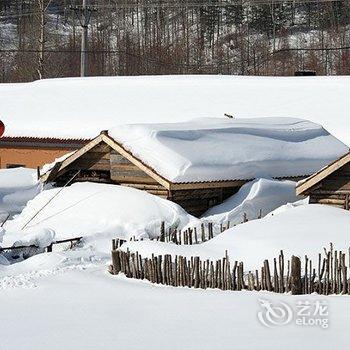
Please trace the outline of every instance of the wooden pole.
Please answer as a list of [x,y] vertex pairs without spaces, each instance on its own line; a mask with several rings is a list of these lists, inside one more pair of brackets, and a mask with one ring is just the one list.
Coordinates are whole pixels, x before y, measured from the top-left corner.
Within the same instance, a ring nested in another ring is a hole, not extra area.
[[302,289],[301,276],[301,262],[299,257],[293,256],[292,255],[291,262],[291,278],[290,276],[291,282],[291,289],[292,295],[297,295],[301,294]]

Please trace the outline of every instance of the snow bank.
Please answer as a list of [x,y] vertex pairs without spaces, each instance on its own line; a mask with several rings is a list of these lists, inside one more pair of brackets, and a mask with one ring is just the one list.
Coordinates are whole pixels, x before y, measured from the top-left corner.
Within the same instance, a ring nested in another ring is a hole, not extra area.
[[[38,229],[50,228],[56,232],[56,240],[91,235],[103,240],[103,238],[108,241],[108,248],[112,238],[118,237],[123,238],[147,236],[153,237],[159,233],[161,221],[165,221],[166,227],[183,227],[191,221],[196,219],[188,214],[176,204],[136,189],[121,186],[90,183],[76,183],[63,189],[57,188],[43,191],[29,203],[20,215],[6,225],[7,235],[20,231],[27,222],[36,215],[27,228]],[[42,208],[38,215],[35,214]]]
[[40,189],[37,179],[37,174],[35,169],[21,168],[16,168],[14,169],[0,169],[0,221],[5,220],[8,214],[12,215],[21,212],[28,201],[33,198],[39,193]]
[[209,209],[202,217],[202,221],[211,222],[217,224],[230,222],[232,225],[241,223],[245,213],[249,220],[257,219],[260,214],[264,216],[280,206],[290,202],[294,202],[299,199],[295,193],[295,188],[296,182],[290,181],[281,181],[269,179],[258,179],[242,186],[238,192],[222,203]]
[[350,245],[350,239],[348,233],[344,228],[350,226],[350,216],[348,211],[323,205],[301,205],[272,216],[239,225],[222,233],[206,243],[190,246],[179,246],[154,241],[128,242],[121,246],[125,251],[128,247],[131,251],[138,251],[144,256],[163,254],[168,254],[188,256],[200,256],[204,259],[217,259],[223,257],[226,249],[233,260],[243,261],[247,270],[259,268],[265,259],[272,259],[278,256],[280,249],[284,250],[286,256],[296,255],[303,256],[307,254],[314,262],[318,261],[318,253],[323,253],[323,247],[329,247],[330,242],[334,243],[335,249],[347,251]]
[[[108,129],[117,124],[152,122],[166,122],[183,121],[198,117],[224,117],[224,112],[239,117],[269,116],[274,117],[286,116],[305,118],[320,124],[344,142],[350,145],[350,119],[348,115],[348,98],[350,94],[350,77],[344,76],[322,77],[255,77],[211,75],[207,76],[195,75],[191,76],[151,76],[129,77],[101,77],[54,79],[21,84],[0,84],[0,117],[6,123],[6,136],[41,136],[83,138],[93,138],[103,129]],[[57,103],[57,101],[69,101],[69,103]]]
[[306,120],[291,118],[220,119],[214,118],[199,118],[188,122],[178,123],[148,124],[139,124],[123,125],[109,130],[108,134],[164,177],[173,182],[185,182],[251,179],[259,177],[273,177],[296,176],[311,174],[337,158],[348,152],[348,147],[331,135],[321,126]]
[[48,246],[54,241],[55,237],[55,233],[52,229],[42,228],[38,227],[40,228],[33,228],[29,230],[25,230],[23,231],[21,239],[17,240],[13,245],[14,246],[27,246],[34,245],[40,248],[44,248]]

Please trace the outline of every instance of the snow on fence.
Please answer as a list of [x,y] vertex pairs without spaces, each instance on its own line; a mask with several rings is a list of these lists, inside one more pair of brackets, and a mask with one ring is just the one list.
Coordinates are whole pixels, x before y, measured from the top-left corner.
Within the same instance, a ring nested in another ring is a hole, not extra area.
[[119,250],[114,245],[112,252],[112,263],[109,267],[109,272],[115,275],[121,273],[125,274],[128,278],[145,279],[151,282],[175,287],[184,286],[192,288],[217,288],[223,290],[232,290],[236,291],[245,290],[255,291],[265,290],[279,293],[304,294],[316,293],[325,295],[334,294],[350,294],[350,280],[348,274],[350,258],[350,250],[346,253],[334,250],[332,243],[329,250],[324,251],[324,258],[320,253],[316,266],[306,255],[303,262],[303,270],[301,258],[294,256],[286,261],[282,250],[278,259],[274,258],[272,271],[270,268],[269,261],[265,260],[260,270],[244,272],[244,264],[235,260],[232,264],[226,252],[225,257],[217,261],[201,260],[199,256],[188,258],[181,256],[162,255],[144,259],[138,252],[132,253]]
[[[197,244],[212,239],[214,236],[213,223],[209,222],[205,226],[203,222],[200,227],[200,231],[198,233],[197,227],[189,228],[183,231],[179,230],[173,230],[169,229],[167,233],[165,229],[165,224],[166,223],[162,222],[160,228],[160,234],[157,240],[164,242],[172,242],[178,245],[182,244],[187,245]],[[230,228],[230,223],[229,221],[225,227],[222,223],[220,226],[220,231],[221,233],[226,230]]]
[[[214,224],[211,222],[201,223],[200,227],[189,227],[184,230],[174,230],[170,227],[167,231],[165,228],[165,222],[161,222],[159,235],[155,234],[156,238],[155,239],[162,242],[170,242],[174,243],[178,245],[189,245],[202,243],[214,238]],[[230,228],[230,221],[227,221],[227,223],[220,223],[219,234]],[[248,222],[247,216],[244,212],[242,223]],[[135,238],[132,238],[132,240],[139,240]],[[261,219],[261,213],[258,218]]]
[[70,248],[73,248],[73,246],[79,243],[83,237],[77,237],[73,238],[60,240],[57,240],[53,242],[49,245],[45,247],[41,247],[37,245],[33,244],[29,245],[23,245],[7,247],[1,247],[0,245],[0,253],[7,251],[12,251],[21,250],[32,249],[32,248],[41,250],[49,252],[53,252],[53,246],[56,245],[66,243],[70,243]]

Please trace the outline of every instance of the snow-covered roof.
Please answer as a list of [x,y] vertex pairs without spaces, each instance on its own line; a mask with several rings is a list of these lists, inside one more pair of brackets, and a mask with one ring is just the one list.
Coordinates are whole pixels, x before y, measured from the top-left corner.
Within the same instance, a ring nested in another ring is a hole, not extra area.
[[219,119],[214,118],[199,118],[188,122],[178,123],[143,124],[121,125],[109,130],[109,136],[166,179],[174,183],[235,180],[243,180],[261,177],[279,177],[302,176],[311,174],[348,151],[348,147],[333,136],[321,126],[306,120],[290,118]]
[[92,139],[101,130],[110,128],[117,124],[140,123],[178,122],[200,117],[223,117],[224,113],[240,117],[268,116],[273,117],[288,116],[308,119],[322,125],[344,142],[350,145],[350,119],[348,115],[348,97],[350,93],[350,77],[253,77],[231,76],[196,76],[156,76],[75,78],[55,79],[17,84],[0,84],[0,118],[6,125],[5,136],[47,137]]

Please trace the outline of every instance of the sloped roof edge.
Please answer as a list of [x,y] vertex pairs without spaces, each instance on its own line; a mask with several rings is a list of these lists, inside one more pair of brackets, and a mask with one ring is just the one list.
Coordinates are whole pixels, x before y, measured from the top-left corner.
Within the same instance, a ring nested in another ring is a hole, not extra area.
[[302,194],[309,189],[317,184],[325,178],[336,171],[349,162],[350,162],[350,151],[328,165],[324,167],[317,172],[310,176],[306,179],[302,181],[300,181],[296,187],[296,191],[297,195],[301,195]]

